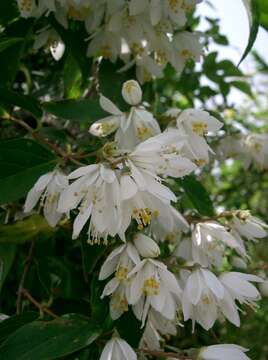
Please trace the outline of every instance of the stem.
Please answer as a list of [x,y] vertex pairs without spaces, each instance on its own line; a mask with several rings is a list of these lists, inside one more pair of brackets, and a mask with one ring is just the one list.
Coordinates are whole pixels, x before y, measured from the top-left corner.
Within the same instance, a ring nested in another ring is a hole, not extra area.
[[57,315],[45,306],[40,303],[35,299],[32,296],[26,289],[22,288],[21,291],[22,294],[32,303],[42,312],[44,312],[51,316],[51,317],[55,318],[59,318],[59,316]]
[[72,162],[75,164],[80,166],[85,164],[75,159],[75,155],[74,157],[73,154],[69,154],[64,151],[58,146],[56,144],[52,143],[46,138],[44,137],[39,133],[22,120],[16,118],[12,116],[9,116],[9,120],[10,120],[19,125],[29,132],[36,140],[38,140],[49,147],[58,155],[64,159],[64,160]]
[[28,255],[26,259],[25,260],[24,267],[21,279],[19,285],[17,294],[16,309],[16,313],[19,314],[21,313],[21,307],[22,297],[24,286],[25,281],[30,267],[33,255],[34,245],[35,244],[34,241],[32,241],[30,246]]
[[187,355],[183,354],[182,354],[171,352],[158,351],[145,349],[136,349],[136,352],[141,352],[145,354],[151,355],[152,356],[157,357],[159,358],[164,357],[168,358],[171,357],[175,359],[184,360],[191,360]]

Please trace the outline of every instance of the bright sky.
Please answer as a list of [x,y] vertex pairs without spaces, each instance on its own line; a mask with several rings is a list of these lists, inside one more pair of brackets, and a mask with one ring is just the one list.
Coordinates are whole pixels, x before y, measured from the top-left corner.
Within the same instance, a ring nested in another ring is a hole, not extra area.
[[[211,9],[205,2],[201,3],[198,7],[200,14],[203,16],[219,17],[221,22],[221,28],[223,33],[228,37],[231,46],[228,48],[213,46],[214,50],[215,47],[219,50],[221,57],[230,58],[236,63],[238,63],[247,44],[249,33],[249,25],[246,11],[244,6],[242,0],[211,0],[211,2],[215,8],[215,10]],[[261,28],[260,28],[254,48],[268,61],[268,32]],[[201,27],[206,26],[202,22]]]
[[[227,47],[220,46],[215,44],[211,44],[209,51],[218,50],[220,58],[226,58],[231,60],[237,65],[247,45],[249,33],[249,26],[247,13],[242,0],[210,0],[215,9],[212,9],[205,1],[197,6],[198,11],[204,18],[205,16],[212,17],[216,17],[220,19],[221,30],[224,35],[226,35],[231,45]],[[261,28],[260,27],[254,47],[263,58],[268,62],[268,32]],[[233,100],[239,105],[245,97],[238,90],[233,90],[231,95]],[[250,72],[252,62],[249,55],[245,61],[240,65],[242,70]],[[205,20],[201,22],[200,29],[201,30],[207,27]]]

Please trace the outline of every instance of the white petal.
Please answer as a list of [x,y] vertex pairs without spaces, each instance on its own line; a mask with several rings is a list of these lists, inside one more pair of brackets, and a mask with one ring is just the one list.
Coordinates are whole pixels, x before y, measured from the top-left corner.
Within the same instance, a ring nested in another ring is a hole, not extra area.
[[102,108],[102,109],[111,114],[116,115],[122,115],[122,113],[112,101],[105,97],[106,96],[101,95],[100,98],[100,105]]

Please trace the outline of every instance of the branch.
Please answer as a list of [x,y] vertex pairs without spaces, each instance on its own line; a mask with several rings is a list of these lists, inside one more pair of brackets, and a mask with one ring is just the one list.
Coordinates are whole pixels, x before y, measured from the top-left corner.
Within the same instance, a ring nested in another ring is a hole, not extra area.
[[160,358],[163,357],[168,358],[170,357],[175,359],[184,360],[191,360],[188,356],[182,353],[181,354],[172,352],[157,351],[153,350],[143,349],[136,349],[136,352],[141,352],[145,354]]
[[56,144],[52,143],[46,138],[44,137],[38,132],[29,126],[27,123],[20,119],[18,119],[10,115],[8,119],[19,125],[29,132],[36,140],[38,140],[52,149],[55,153],[61,157],[66,161],[68,161],[72,162],[77,165],[81,166],[86,165],[77,160],[73,154],[69,154],[64,151],[58,146]]
[[59,318],[59,316],[57,315],[48,308],[40,303],[35,299],[32,296],[26,289],[22,288],[21,291],[22,294],[32,303],[42,312],[44,312],[51,316],[51,317],[55,318]]
[[21,279],[19,285],[17,294],[16,309],[16,313],[19,314],[20,314],[21,310],[21,306],[22,296],[24,285],[31,263],[33,255],[34,245],[34,241],[32,241],[30,246],[28,255],[26,259],[25,260],[24,267]]

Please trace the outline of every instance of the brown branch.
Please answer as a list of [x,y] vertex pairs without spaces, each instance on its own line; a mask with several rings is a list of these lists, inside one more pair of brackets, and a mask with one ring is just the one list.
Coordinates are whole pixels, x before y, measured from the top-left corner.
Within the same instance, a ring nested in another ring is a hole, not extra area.
[[136,352],[141,352],[145,354],[160,358],[162,357],[166,357],[167,358],[171,357],[175,359],[184,360],[191,360],[187,355],[171,352],[158,351],[146,349],[136,349]]
[[32,135],[32,137],[46,145],[52,149],[55,153],[61,157],[66,161],[68,161],[72,162],[77,165],[82,166],[86,164],[79,162],[81,161],[76,160],[75,155],[71,154],[69,154],[64,151],[58,146],[56,144],[52,143],[46,138],[42,136],[39,132],[32,128],[26,123],[22,120],[16,118],[10,115],[8,119],[24,128],[26,130]]
[[17,294],[16,309],[16,313],[20,315],[21,309],[22,293],[27,275],[30,268],[31,263],[33,255],[34,245],[35,244],[34,241],[32,241],[30,246],[28,255],[26,259],[25,260],[24,267],[21,279],[19,285]]
[[43,305],[40,303],[35,299],[32,296],[26,289],[22,288],[21,291],[22,294],[32,303],[42,312],[46,313],[52,317],[55,318],[59,318],[59,316],[57,315],[44,305]]

